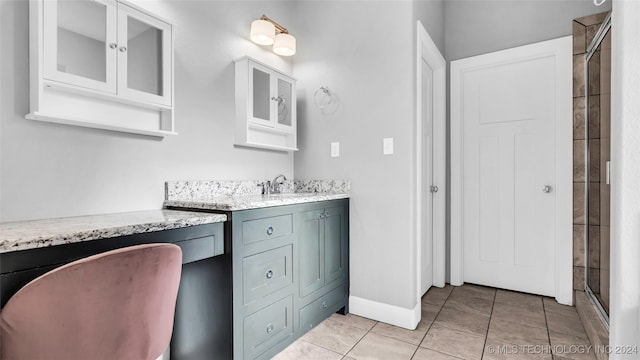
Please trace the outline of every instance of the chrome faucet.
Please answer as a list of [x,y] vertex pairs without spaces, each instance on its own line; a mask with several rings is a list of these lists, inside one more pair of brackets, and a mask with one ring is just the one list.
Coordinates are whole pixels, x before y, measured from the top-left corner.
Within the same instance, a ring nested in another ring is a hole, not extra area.
[[271,181],[272,191],[272,193],[276,193],[276,194],[281,192],[281,186],[287,179],[285,175],[281,174],[279,174]]
[[271,191],[272,185],[270,181],[267,181],[257,184],[257,186],[262,187],[261,194],[264,195],[270,195]]

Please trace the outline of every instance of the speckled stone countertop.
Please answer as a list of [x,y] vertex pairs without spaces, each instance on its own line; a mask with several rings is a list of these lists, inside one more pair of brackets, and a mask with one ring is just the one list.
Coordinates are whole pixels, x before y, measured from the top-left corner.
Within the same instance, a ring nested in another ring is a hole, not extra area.
[[350,198],[350,195],[345,193],[289,193],[287,194],[255,195],[238,195],[232,196],[210,197],[203,199],[194,198],[189,200],[165,200],[164,206],[168,208],[200,209],[207,210],[234,211],[297,204],[321,201]]
[[150,232],[180,228],[204,224],[223,222],[227,220],[226,215],[200,212],[195,212],[168,210],[151,210],[131,212],[62,218],[0,223],[0,253],[65,244]]
[[165,182],[165,208],[198,209],[205,210],[234,211],[297,204],[338,199],[350,198],[350,180],[288,180],[281,186],[282,194],[261,195],[261,181],[253,180],[188,180]]

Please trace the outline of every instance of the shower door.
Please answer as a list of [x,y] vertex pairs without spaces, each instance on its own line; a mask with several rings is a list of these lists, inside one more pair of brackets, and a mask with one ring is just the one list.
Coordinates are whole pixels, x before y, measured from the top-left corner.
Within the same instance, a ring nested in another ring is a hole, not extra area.
[[609,308],[610,250],[610,122],[611,84],[611,25],[609,16],[605,21],[587,50],[585,71],[586,81],[586,107],[585,126],[587,138],[585,151],[588,173],[586,177],[587,185],[586,207],[588,210],[586,220],[586,290],[599,309],[604,319],[608,319]]

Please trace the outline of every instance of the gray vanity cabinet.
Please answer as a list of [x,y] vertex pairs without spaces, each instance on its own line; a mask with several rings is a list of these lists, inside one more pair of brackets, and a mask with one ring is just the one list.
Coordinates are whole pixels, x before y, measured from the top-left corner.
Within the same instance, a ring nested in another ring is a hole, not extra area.
[[338,203],[317,203],[307,206],[312,208],[297,213],[298,253],[297,261],[299,277],[298,281],[299,289],[299,314],[298,329],[304,332],[310,329],[339,308],[346,302],[347,291],[346,286],[348,243],[348,208]]
[[342,199],[303,204],[228,212],[231,219],[233,274],[233,337],[234,359],[269,359],[311,328],[336,311],[347,308],[348,294],[348,199]]

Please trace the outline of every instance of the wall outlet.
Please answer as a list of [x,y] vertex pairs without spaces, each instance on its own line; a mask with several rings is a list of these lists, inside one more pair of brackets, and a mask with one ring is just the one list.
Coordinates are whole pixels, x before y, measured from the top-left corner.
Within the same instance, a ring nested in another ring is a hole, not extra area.
[[331,145],[331,157],[339,157],[340,155],[340,143],[338,142],[332,142]]
[[392,155],[394,152],[393,138],[383,138],[383,155]]

